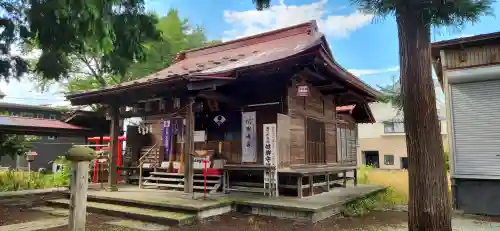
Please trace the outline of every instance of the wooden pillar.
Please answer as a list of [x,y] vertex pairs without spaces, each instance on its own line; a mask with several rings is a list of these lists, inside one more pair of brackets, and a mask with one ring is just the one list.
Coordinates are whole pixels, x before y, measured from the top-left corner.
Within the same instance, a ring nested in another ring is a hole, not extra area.
[[357,169],[354,169],[354,186],[357,186],[358,184],[358,178]]
[[343,187],[346,188],[347,186],[347,172],[345,169],[343,172]]
[[105,191],[117,191],[116,181],[117,177],[117,169],[118,147],[118,137],[120,132],[119,119],[119,107],[116,105],[111,105],[110,111],[111,115],[110,143],[109,161],[108,172],[108,185]]
[[95,158],[95,151],[86,147],[73,147],[68,152],[66,156],[67,160],[71,161],[72,165],[70,187],[71,194],[70,195],[69,218],[69,231],[84,231],[86,223],[86,215],[87,198],[89,171],[89,164],[91,160]]
[[297,178],[297,186],[298,198],[303,198],[302,183],[303,178],[302,175],[299,175]]
[[193,193],[193,174],[194,176],[193,162],[194,144],[193,140],[194,132],[194,115],[193,111],[194,97],[189,97],[188,104],[186,110],[187,110],[186,117],[186,127],[184,147],[184,193]]
[[313,196],[314,194],[314,183],[313,179],[314,175],[310,174],[312,175],[309,175],[309,184],[310,196]]

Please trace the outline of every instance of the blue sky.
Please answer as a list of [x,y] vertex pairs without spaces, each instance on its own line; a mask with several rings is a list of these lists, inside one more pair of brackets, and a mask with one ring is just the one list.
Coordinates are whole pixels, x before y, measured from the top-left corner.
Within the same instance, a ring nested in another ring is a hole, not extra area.
[[[325,33],[335,58],[338,63],[358,76],[364,81],[373,86],[391,84],[393,77],[399,77],[398,43],[396,26],[394,17],[374,21],[373,16],[360,13],[348,0],[272,0],[272,8],[257,13],[251,0],[230,1],[226,0],[146,0],[148,10],[164,15],[172,8],[178,9],[180,16],[189,20],[191,24],[203,26],[209,39],[217,39],[228,40],[296,24],[314,19],[318,22],[321,31]],[[31,85],[29,81],[24,80],[20,82],[0,83],[0,89],[8,94],[5,101],[33,104],[63,104],[61,95],[57,95],[57,86],[45,93],[39,93],[35,91],[27,91]],[[495,32],[499,30],[500,19],[489,16],[483,18],[475,25],[468,25],[462,30],[443,28],[433,29],[432,34],[432,40],[436,41],[485,33]],[[500,3],[494,3],[495,15],[500,16]]]
[[[357,10],[356,6],[351,4],[348,0],[273,0],[271,9],[263,12],[255,12],[252,0],[229,1],[225,0],[149,0],[148,9],[163,15],[167,13],[170,8],[177,8],[181,16],[188,19],[193,24],[202,25],[206,30],[209,39],[231,39],[242,35],[246,35],[290,25],[313,19],[318,19],[321,31],[325,33],[335,58],[341,65],[350,70],[371,85],[383,85],[391,83],[393,76],[399,76],[398,44],[396,23],[393,17],[374,21],[371,16],[364,17]],[[464,30],[442,28],[433,30],[432,40],[435,41],[498,31],[500,20],[494,17],[484,17],[477,25],[467,25]],[[495,7],[496,15],[500,15],[500,3],[496,3]]]

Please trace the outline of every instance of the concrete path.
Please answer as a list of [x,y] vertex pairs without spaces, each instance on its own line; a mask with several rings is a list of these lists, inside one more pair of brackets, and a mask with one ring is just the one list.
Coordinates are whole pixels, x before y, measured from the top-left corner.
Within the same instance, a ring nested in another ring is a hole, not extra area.
[[[500,230],[500,223],[496,222],[484,221],[471,218],[463,217],[454,217],[452,221],[452,226],[454,231],[496,231]],[[373,227],[372,231],[373,230],[394,231],[407,231],[408,227],[406,223],[400,225],[388,227]]]
[[131,220],[118,220],[114,221],[106,222],[106,224],[122,227],[140,230],[149,231],[165,231],[170,229],[170,227],[152,223],[148,223],[139,221]]

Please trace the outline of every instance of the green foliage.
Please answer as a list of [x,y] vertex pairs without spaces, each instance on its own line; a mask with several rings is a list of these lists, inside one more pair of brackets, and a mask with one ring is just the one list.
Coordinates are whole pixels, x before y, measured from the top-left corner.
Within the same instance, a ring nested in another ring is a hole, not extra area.
[[270,7],[270,0],[252,0],[255,5],[256,5],[256,9],[259,10],[259,11]]
[[359,9],[365,13],[372,14],[383,18],[389,15],[406,14],[411,14],[421,19],[429,28],[432,26],[462,26],[469,22],[476,23],[481,16],[493,14],[491,6],[494,0],[440,0],[418,1],[383,0],[351,0],[351,2],[359,6]]
[[[0,0],[0,8],[2,12],[0,16],[0,50],[2,57],[0,61],[0,77],[8,81],[10,77],[18,78],[29,71],[31,65],[41,79],[58,81],[69,76],[72,71],[75,57],[91,57],[99,62],[92,70],[98,69],[108,74],[123,75],[130,64],[144,60],[145,54],[143,47],[144,42],[160,40],[160,35],[155,26],[157,20],[156,16],[145,12],[144,0],[93,0],[55,1],[21,0],[17,1],[7,0]],[[40,57],[35,60],[26,56],[28,53],[32,56],[33,48],[41,51]]]
[[129,75],[127,81],[144,77],[167,67],[172,64],[177,54],[181,51],[218,43],[220,41],[207,41],[203,27],[198,26],[190,27],[188,19],[181,19],[177,10],[172,8],[165,17],[161,17],[157,25],[157,29],[162,32],[163,41],[151,42],[146,44],[146,58],[144,62],[132,64],[129,70]]
[[377,194],[375,198],[377,202],[377,207],[384,207],[396,205],[403,205],[408,203],[408,179],[407,172],[401,170],[388,171],[378,170],[375,166],[363,165],[358,168],[358,184],[368,184],[385,185],[387,188],[382,192]]
[[446,172],[449,172],[450,170],[449,155],[449,151],[445,150],[444,152],[445,164]]
[[28,152],[31,147],[31,146],[28,142],[27,138],[23,135],[7,134],[0,134],[0,157],[3,156],[9,156],[14,159],[16,156],[20,155],[24,155],[24,153]]
[[[82,92],[101,88],[141,78],[148,75],[156,72],[169,66],[175,58],[178,52],[187,49],[195,48],[210,44],[214,44],[219,41],[207,41],[205,35],[203,28],[198,26],[190,27],[188,20],[180,18],[177,10],[173,9],[165,16],[159,19],[154,28],[160,32],[161,37],[156,40],[146,40],[141,43],[143,53],[140,59],[135,62],[114,62],[122,72],[113,72],[112,69],[102,67],[101,53],[89,52],[82,54],[76,54],[70,57],[69,61],[73,65],[69,72],[69,77],[67,83],[63,84],[65,93],[71,93]],[[42,91],[55,82],[54,80],[48,80],[42,76],[35,76],[35,80],[38,84],[38,88]],[[115,60],[119,61],[121,56],[117,53]],[[117,42],[126,42],[126,39]]]
[[389,103],[400,111],[402,111],[403,106],[402,102],[402,98],[400,85],[399,81],[393,81],[393,83],[386,86],[378,86],[379,90],[382,94],[382,96],[377,100],[380,102],[385,103]]
[[25,22],[25,16],[24,11],[27,7],[25,0],[21,1],[0,0],[0,9],[2,10],[2,14],[0,14],[0,28],[2,29],[0,33],[0,54],[2,55],[2,59],[0,59],[0,77],[7,81],[8,81],[11,76],[18,80],[22,75],[28,71],[28,62],[22,58],[20,52],[12,52],[13,47],[31,36],[28,25]]
[[[143,42],[160,39],[160,35],[155,26],[158,18],[145,12],[143,0],[99,0],[87,1],[83,0],[73,1],[43,1],[31,0],[27,16],[33,38],[38,48],[42,49],[42,53],[34,68],[45,79],[51,79],[58,80],[69,76],[72,65],[73,56],[89,56],[94,58],[100,63],[93,67],[93,71],[98,68],[112,74],[123,75],[130,64],[144,59]],[[89,61],[86,58],[83,62]]]
[[10,170],[6,171],[0,171],[0,191],[14,191],[32,189],[44,188],[55,187],[52,183],[52,176],[48,174],[45,174],[37,172],[32,172],[31,175],[27,172],[19,171]]
[[69,187],[70,183],[70,177],[71,163],[63,156],[58,156],[54,162],[62,165],[62,169],[58,172],[53,175],[52,183],[54,186],[61,187]]
[[70,179],[70,162],[63,157],[58,157],[55,162],[63,165],[63,168],[59,172],[51,174],[46,174],[38,172],[32,172],[30,173],[23,171],[10,170],[6,171],[0,171],[0,192],[5,191],[13,191],[33,189],[47,188],[56,187],[69,187]]
[[381,200],[383,197],[384,192],[380,192],[363,198],[357,199],[348,203],[344,206],[343,214],[346,216],[354,217],[355,216],[363,216],[368,214],[378,208],[382,207],[383,203]]

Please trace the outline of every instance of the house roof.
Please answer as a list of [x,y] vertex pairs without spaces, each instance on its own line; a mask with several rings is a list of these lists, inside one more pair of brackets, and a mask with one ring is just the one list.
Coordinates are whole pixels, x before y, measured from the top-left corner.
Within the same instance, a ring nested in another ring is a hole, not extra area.
[[374,123],[376,122],[373,114],[370,108],[367,103],[361,103],[363,104],[349,105],[336,107],[336,112],[340,114],[349,114],[354,118],[357,123]]
[[69,124],[85,127],[91,129],[95,132],[101,134],[109,134],[111,121],[106,119],[105,114],[103,110],[97,111],[90,111],[76,110],[67,113],[63,115],[62,121]]
[[152,85],[170,83],[177,80],[223,79],[228,80],[236,79],[239,72],[296,57],[308,55],[312,52],[317,53],[319,47],[324,50],[332,69],[341,79],[359,89],[367,95],[375,97],[379,93],[374,89],[370,87],[338,65],[333,59],[324,35],[318,31],[315,20],[305,23],[223,43],[211,46],[186,51],[179,53],[174,64],[158,72],[135,81],[130,81],[103,89],[70,95],[66,97],[74,103],[80,98],[88,98],[94,96],[112,93],[134,88],[140,88]]
[[463,49],[469,47],[474,47],[483,46],[487,45],[500,44],[500,32],[496,32],[494,33],[482,34],[474,36],[465,37],[442,41],[431,43],[431,53],[434,63],[434,68],[439,81],[442,86],[442,65],[440,61],[440,51],[442,50],[459,49]]
[[21,109],[36,110],[45,111],[58,112],[62,112],[62,110],[46,106],[36,105],[20,104],[4,102],[0,102],[0,108],[14,108]]
[[59,135],[63,134],[66,135],[77,135],[90,132],[89,129],[73,125],[57,120],[52,120],[35,118],[31,118],[8,116],[0,116],[0,133],[18,133],[36,135],[42,134]]

